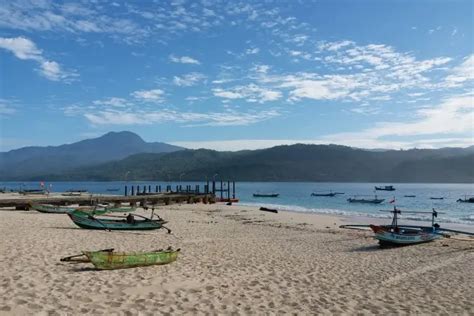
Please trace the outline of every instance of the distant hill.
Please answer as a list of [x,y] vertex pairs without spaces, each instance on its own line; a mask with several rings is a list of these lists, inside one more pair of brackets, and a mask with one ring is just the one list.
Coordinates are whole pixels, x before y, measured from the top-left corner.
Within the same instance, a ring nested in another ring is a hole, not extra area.
[[58,174],[72,169],[84,166],[103,163],[114,160],[120,160],[134,154],[141,153],[167,153],[183,149],[183,148],[159,142],[151,143],[147,143],[139,136],[131,132],[124,131],[122,132],[111,132],[97,138],[80,141],[75,143],[58,146],[38,147],[26,147],[6,152],[0,153],[0,179],[5,180],[17,180],[26,179],[52,173]]
[[355,182],[461,182],[474,183],[474,152],[472,148],[447,148],[432,150],[426,149],[371,151],[336,145],[298,145],[280,146],[262,150],[231,152],[219,152],[205,149],[193,150],[185,150],[159,154],[145,153],[133,155],[122,160],[70,170],[60,174],[51,173],[43,175],[43,179],[54,180],[121,180],[127,172],[129,180],[178,180],[181,174],[182,180],[204,180],[218,173],[220,178],[241,181],[326,181]]

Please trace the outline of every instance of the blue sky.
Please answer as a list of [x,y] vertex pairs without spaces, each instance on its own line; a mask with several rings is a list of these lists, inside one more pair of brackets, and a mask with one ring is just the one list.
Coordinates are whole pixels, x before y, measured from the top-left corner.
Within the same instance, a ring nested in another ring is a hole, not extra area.
[[473,1],[467,1],[196,1],[141,1],[131,2],[109,1],[1,1],[0,6],[0,152],[29,145],[58,145],[98,136],[110,131],[131,130],[149,141],[163,141],[191,148],[203,147],[224,150],[252,149],[292,143],[334,143],[367,148],[395,148],[463,146],[474,145],[474,102]]

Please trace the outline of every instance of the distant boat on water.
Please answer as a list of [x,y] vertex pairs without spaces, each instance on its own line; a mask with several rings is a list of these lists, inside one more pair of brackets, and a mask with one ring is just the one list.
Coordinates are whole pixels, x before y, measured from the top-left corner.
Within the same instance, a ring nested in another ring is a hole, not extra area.
[[391,185],[387,185],[389,186],[375,186],[375,190],[388,191],[395,191],[395,188]]
[[274,198],[279,196],[279,193],[253,193],[253,197],[269,197]]
[[355,196],[352,198],[350,198],[346,200],[350,203],[356,203],[373,204],[378,204],[382,203],[385,199],[378,199],[376,195],[374,198],[375,199],[358,198]]
[[332,197],[336,196],[337,193],[333,192],[327,193],[313,193],[315,192],[311,193],[311,196],[318,197]]
[[404,195],[404,197],[410,198],[414,198],[417,196],[415,195]]
[[461,198],[457,200],[457,202],[468,203],[474,203],[474,197],[468,197],[470,198],[464,197],[466,198],[462,199]]
[[431,200],[444,200],[444,197],[430,197]]

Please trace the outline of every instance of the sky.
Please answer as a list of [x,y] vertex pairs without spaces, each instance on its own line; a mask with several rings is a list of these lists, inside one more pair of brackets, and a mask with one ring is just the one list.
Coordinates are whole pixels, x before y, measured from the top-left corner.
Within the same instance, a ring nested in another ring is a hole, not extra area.
[[466,147],[474,144],[474,72],[473,1],[406,0],[376,1],[323,0],[319,1],[221,1],[217,0],[97,1],[0,0],[0,151],[35,145],[58,145],[100,136],[110,131],[133,131],[147,141],[161,141],[186,147],[225,150],[255,149],[293,143],[338,144],[364,148],[415,148]]

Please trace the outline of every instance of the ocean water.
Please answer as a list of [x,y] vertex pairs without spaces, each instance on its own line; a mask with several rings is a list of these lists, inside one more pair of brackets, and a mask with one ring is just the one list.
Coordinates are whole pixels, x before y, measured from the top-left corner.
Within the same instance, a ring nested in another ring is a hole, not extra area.
[[[460,198],[474,196],[474,184],[416,184],[394,183],[395,191],[374,191],[374,185],[392,185],[384,183],[328,183],[290,182],[236,182],[236,196],[242,204],[272,207],[282,210],[354,216],[362,216],[390,218],[392,214],[379,211],[393,209],[394,204],[400,209],[408,211],[430,211],[434,208],[439,212],[438,221],[448,223],[458,223],[474,225],[474,204],[455,202]],[[153,191],[156,185],[161,185],[163,190],[167,185],[172,185],[173,190],[179,183],[184,187],[190,184],[193,188],[198,183],[203,191],[204,182],[58,182],[46,182],[44,187],[50,187],[52,192],[63,192],[69,190],[85,189],[92,193],[105,194],[124,194],[124,187],[133,185],[141,187],[151,185]],[[0,182],[0,188],[15,189],[37,189],[41,186],[39,182]],[[373,198],[375,194],[380,198],[386,199],[383,203],[378,205],[351,203],[347,202],[347,198],[355,196],[369,198]],[[414,220],[431,220],[430,214],[406,214],[402,218]],[[331,192],[344,192],[344,194],[333,197],[312,197],[311,192]],[[252,195],[257,192],[264,193],[280,193],[278,198],[257,198]],[[443,200],[432,200],[431,197],[443,197]],[[405,195],[415,195],[416,197],[405,197]],[[388,203],[395,198],[395,204]],[[119,189],[119,191],[108,191],[111,189]],[[215,186],[221,186],[219,181]],[[225,189],[227,183],[223,183]]]

